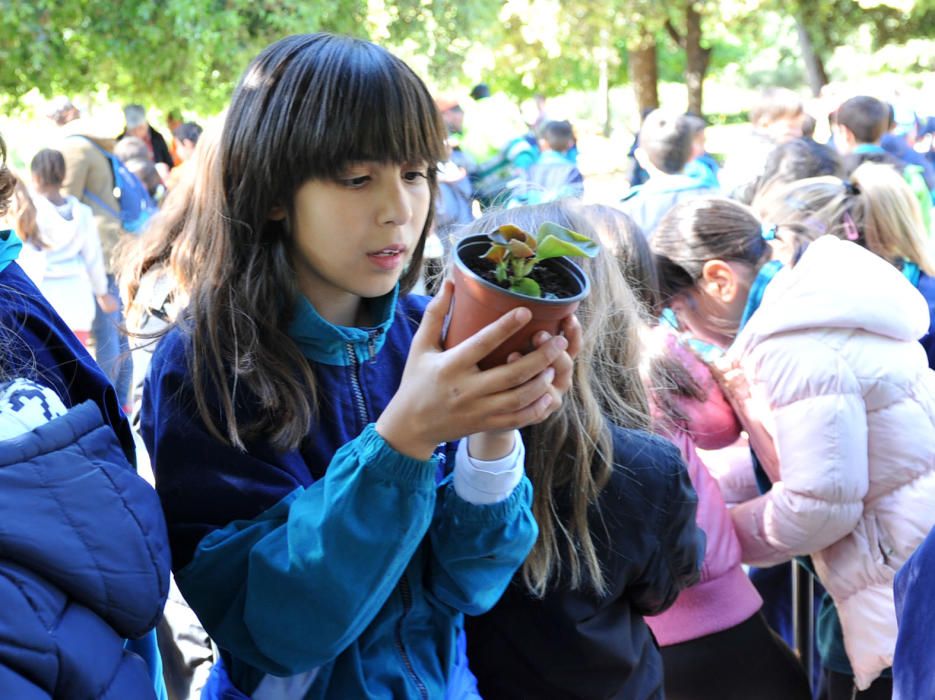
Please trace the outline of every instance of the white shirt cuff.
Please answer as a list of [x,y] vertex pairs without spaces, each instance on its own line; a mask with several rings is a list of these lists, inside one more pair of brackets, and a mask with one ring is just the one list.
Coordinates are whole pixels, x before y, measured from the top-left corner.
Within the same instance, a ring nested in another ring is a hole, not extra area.
[[472,458],[468,451],[468,438],[461,439],[456,453],[453,480],[456,494],[465,501],[477,505],[486,505],[502,501],[510,495],[519,483],[524,473],[525,448],[518,429],[514,434],[514,446],[510,453],[500,459],[488,461]]

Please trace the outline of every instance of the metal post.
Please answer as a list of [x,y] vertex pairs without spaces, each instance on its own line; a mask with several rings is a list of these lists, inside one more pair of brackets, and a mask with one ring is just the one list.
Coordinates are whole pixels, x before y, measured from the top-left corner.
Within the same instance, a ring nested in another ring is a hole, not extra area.
[[810,687],[813,679],[814,637],[814,584],[812,575],[804,566],[793,560],[791,585],[792,589],[792,615],[794,646],[806,672]]

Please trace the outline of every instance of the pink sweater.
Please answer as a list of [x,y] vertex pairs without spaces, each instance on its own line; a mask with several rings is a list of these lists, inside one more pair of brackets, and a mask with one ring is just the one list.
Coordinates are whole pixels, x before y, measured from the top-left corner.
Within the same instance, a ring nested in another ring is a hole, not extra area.
[[673,606],[663,613],[646,619],[660,646],[667,646],[699,638],[734,627],[754,615],[762,605],[762,599],[741,567],[741,550],[731,517],[726,507],[717,483],[710,474],[696,451],[696,445],[705,449],[719,449],[732,443],[738,438],[740,427],[733,412],[705,364],[669,334],[665,341],[670,354],[681,362],[708,393],[707,401],[683,400],[680,409],[689,417],[685,424],[672,425],[670,420],[664,435],[679,448],[698,496],[697,523],[707,535],[705,555],[699,582],[681,593]]

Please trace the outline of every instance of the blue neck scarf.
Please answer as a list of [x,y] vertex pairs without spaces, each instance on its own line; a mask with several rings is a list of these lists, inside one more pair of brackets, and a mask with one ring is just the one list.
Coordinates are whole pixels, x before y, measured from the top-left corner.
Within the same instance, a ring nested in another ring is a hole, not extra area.
[[16,260],[22,247],[22,243],[11,228],[4,230],[0,230],[0,271],[7,267],[10,263]]
[[921,272],[918,265],[908,260],[904,260],[901,270],[905,278],[911,282],[917,288],[920,280]]
[[868,155],[885,154],[887,151],[878,144],[863,143],[856,145],[852,152],[854,155]]
[[752,316],[759,307],[761,303],[766,289],[769,284],[782,267],[782,263],[776,259],[765,264],[760,268],[751,288],[740,323],[740,326],[738,330],[742,330]]

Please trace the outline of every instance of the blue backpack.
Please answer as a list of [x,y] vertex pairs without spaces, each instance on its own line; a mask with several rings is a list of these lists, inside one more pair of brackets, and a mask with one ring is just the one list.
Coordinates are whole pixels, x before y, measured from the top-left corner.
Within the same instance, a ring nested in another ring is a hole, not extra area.
[[119,212],[106,204],[97,196],[85,189],[83,193],[85,197],[120,220],[123,229],[129,233],[142,233],[148,220],[157,210],[157,205],[142,182],[132,173],[127,168],[121,160],[89,138],[83,136],[107,158],[112,168],[114,180],[114,195],[119,204]]

